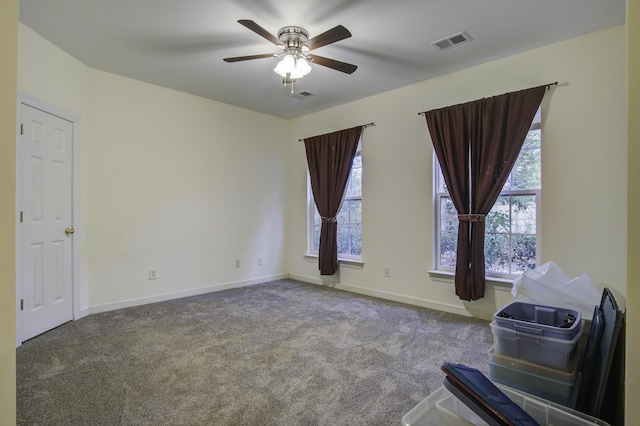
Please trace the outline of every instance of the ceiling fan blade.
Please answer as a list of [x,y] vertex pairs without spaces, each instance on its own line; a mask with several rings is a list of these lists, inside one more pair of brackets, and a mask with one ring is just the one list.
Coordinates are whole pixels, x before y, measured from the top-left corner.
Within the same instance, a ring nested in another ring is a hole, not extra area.
[[266,58],[270,58],[274,57],[274,54],[268,53],[270,54],[262,54],[245,56],[237,57],[224,58],[223,60],[226,62],[236,62],[249,60]]
[[282,45],[282,42],[275,36],[270,33],[258,24],[251,20],[238,20],[238,24],[239,23],[252,31],[266,39],[276,45]]
[[334,69],[335,70],[340,71],[344,73],[351,74],[357,70],[357,66],[352,64],[347,63],[324,57],[316,55],[312,55],[313,57],[312,63]]
[[310,39],[303,44],[311,50],[345,39],[351,37],[351,33],[342,25],[339,25],[331,29]]

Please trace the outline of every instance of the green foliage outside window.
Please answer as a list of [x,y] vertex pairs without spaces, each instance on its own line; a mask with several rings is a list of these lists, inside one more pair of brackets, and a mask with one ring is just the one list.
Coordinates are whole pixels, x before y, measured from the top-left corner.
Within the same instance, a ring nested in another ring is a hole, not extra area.
[[[540,128],[529,131],[522,149],[501,194],[485,220],[485,265],[487,273],[506,274],[516,274],[536,267],[536,215],[538,191],[541,187],[541,151]],[[444,181],[440,175],[438,188],[440,204],[440,212],[439,267],[455,269],[458,225],[457,213],[449,196]]]

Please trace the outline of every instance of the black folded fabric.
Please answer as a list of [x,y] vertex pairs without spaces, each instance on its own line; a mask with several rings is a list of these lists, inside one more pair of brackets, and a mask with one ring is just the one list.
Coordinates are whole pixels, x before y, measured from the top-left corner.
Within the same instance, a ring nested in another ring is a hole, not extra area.
[[485,376],[479,370],[459,364],[445,362],[441,369],[448,375],[445,384],[455,394],[459,393],[463,396],[459,399],[491,425],[524,426],[539,425],[537,421],[507,396]]

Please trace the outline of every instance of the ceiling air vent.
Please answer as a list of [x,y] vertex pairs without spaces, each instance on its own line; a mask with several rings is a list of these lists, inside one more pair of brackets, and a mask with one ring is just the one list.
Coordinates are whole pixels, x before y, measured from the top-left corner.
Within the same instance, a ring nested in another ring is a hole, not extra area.
[[445,50],[472,40],[468,33],[464,31],[453,35],[431,43],[434,46],[440,50]]
[[307,91],[302,91],[292,95],[293,98],[300,99],[304,99],[314,95],[314,93]]

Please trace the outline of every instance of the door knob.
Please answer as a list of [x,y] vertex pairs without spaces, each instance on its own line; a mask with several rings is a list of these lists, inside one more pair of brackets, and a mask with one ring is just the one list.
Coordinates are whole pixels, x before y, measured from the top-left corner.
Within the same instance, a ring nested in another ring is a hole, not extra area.
[[75,229],[73,228],[65,228],[65,234],[68,236],[74,233],[75,231]]

